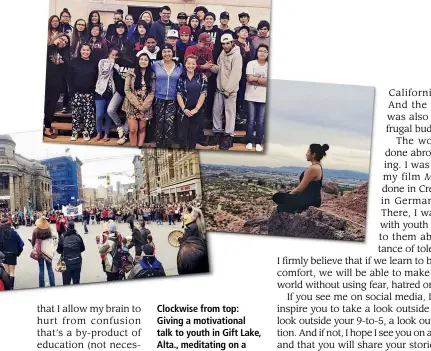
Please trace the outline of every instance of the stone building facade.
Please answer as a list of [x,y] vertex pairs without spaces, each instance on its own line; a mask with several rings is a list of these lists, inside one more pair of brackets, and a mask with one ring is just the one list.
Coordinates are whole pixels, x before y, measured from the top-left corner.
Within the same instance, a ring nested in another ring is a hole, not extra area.
[[144,202],[149,203],[164,203],[190,201],[196,198],[200,199],[202,195],[200,172],[198,153],[195,151],[189,151],[178,149],[143,149],[141,157],[143,172],[144,185],[143,192]]
[[42,165],[39,161],[27,158],[15,153],[15,143],[9,135],[0,135],[0,208],[8,208],[13,211],[20,209],[48,210],[52,209],[52,182],[51,177],[46,166]]

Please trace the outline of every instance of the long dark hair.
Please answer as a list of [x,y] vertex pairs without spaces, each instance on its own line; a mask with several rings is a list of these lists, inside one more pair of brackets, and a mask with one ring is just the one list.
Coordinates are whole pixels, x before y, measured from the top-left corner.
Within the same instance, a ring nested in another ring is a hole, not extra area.
[[139,65],[140,58],[143,56],[146,56],[150,65],[145,69],[144,79],[147,91],[148,92],[152,91],[151,90],[151,82],[152,72],[150,64],[151,62],[149,55],[145,53],[141,53],[137,58],[137,62],[135,68],[135,73],[136,77],[134,85],[135,91],[141,89],[142,87],[142,75],[141,68]]
[[91,20],[94,13],[97,13],[98,17],[98,21],[97,23],[100,27],[101,23],[101,19],[100,14],[98,11],[94,10],[90,12],[88,19],[88,26],[92,26],[94,25]]
[[91,33],[92,29],[95,27],[99,28],[99,34],[96,38],[96,41],[100,41],[102,38],[102,29],[100,25],[98,24],[94,24],[92,25],[91,25],[89,30],[88,33],[89,34],[88,37],[89,40],[93,38],[93,35]]
[[68,9],[66,8],[64,8],[62,12],[60,14],[60,19],[61,17],[64,13],[67,13],[71,19],[71,15]]
[[52,24],[51,23],[54,18],[57,18],[59,23],[59,24],[56,30],[60,32],[61,28],[61,23],[60,19],[57,15],[53,15],[49,18],[48,25],[48,29],[51,33],[53,29],[52,26]]
[[[258,60],[258,50],[261,48],[265,48],[268,52],[269,54],[269,47],[265,44],[261,44],[257,47],[255,57],[255,60]],[[268,61],[269,55],[268,56],[266,59],[266,61]]]
[[[74,28],[72,36],[71,47],[74,48],[76,47],[79,41],[84,42],[82,41],[87,41],[88,37],[88,31],[87,24],[84,19],[80,18],[75,21]],[[85,28],[82,32],[81,37],[79,37],[77,27],[77,22],[80,22],[78,21],[83,21],[85,24]]]

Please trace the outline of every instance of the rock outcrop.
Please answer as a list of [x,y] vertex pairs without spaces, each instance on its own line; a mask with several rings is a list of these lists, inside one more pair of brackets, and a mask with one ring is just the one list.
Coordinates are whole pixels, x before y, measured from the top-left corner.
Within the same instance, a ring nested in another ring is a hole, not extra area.
[[315,238],[339,240],[362,241],[365,239],[365,228],[368,192],[368,182],[345,195],[323,199],[323,205],[319,208],[311,207],[301,213],[278,213],[275,209],[270,216],[256,218],[246,221],[243,228],[243,232],[258,234],[265,234],[281,236]]

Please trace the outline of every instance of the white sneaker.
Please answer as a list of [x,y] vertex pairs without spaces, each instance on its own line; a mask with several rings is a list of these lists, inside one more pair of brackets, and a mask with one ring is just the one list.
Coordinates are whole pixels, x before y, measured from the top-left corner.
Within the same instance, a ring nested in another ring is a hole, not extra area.
[[121,127],[117,127],[118,137],[121,139],[123,136],[124,135],[124,131],[123,127],[119,126]]
[[262,152],[263,151],[263,147],[259,144],[256,144],[256,151],[258,152]]
[[76,141],[78,138],[78,133],[77,132],[73,132],[71,137],[71,141]]
[[83,137],[84,141],[88,142],[89,140],[90,142],[90,137],[88,132],[86,131],[83,132]]
[[126,143],[128,139],[127,138],[124,134],[117,142],[118,145],[122,145]]
[[251,150],[252,150],[253,146],[252,143],[248,143],[246,146],[246,149]]

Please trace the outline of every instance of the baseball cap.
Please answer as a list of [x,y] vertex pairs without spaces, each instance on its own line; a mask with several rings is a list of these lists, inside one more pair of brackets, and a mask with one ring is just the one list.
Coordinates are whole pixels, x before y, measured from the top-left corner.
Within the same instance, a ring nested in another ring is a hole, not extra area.
[[169,30],[166,37],[168,38],[171,37],[179,38],[178,31],[176,30]]
[[247,26],[241,26],[238,31],[238,33],[242,30],[244,29],[248,31],[249,32],[250,32],[250,28]]
[[199,41],[206,43],[210,43],[211,41],[210,35],[207,33],[201,33],[198,38],[198,42]]
[[180,12],[179,14],[178,12],[177,19],[181,18],[186,19],[188,18],[188,15],[184,12]]
[[230,19],[230,17],[229,12],[225,11],[220,14],[220,19]]
[[191,30],[189,26],[182,26],[180,29],[179,33],[180,35],[182,34],[186,34],[190,35],[191,34]]
[[121,20],[116,23],[116,28],[123,27],[127,28],[125,27],[127,27],[124,21]]
[[238,16],[239,18],[243,17],[247,17],[250,18],[250,15],[247,13],[243,11],[244,12],[239,13]]
[[225,34],[223,34],[221,38],[221,43],[231,42],[235,41],[234,40],[231,34],[227,33]]
[[173,52],[173,46],[170,44],[166,43],[162,45],[160,49],[162,51],[166,49],[172,50]]

